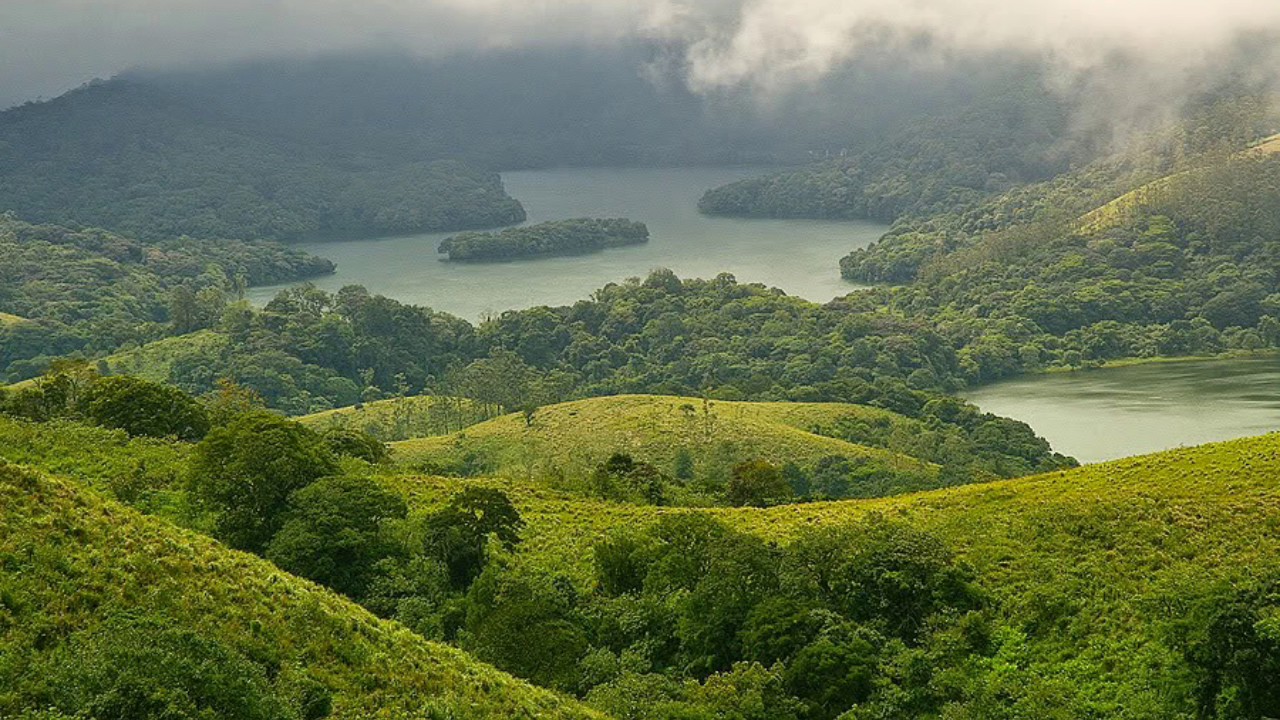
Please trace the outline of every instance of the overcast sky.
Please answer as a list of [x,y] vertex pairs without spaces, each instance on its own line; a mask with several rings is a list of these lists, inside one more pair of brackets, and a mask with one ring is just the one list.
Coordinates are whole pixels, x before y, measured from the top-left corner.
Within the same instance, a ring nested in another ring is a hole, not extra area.
[[1069,71],[1095,66],[1117,51],[1137,55],[1171,77],[1186,73],[1244,33],[1280,30],[1280,0],[0,0],[0,106],[58,94],[95,77],[107,77],[131,67],[170,67],[278,55],[290,56],[355,49],[392,48],[432,55],[462,48],[517,46],[532,43],[610,41],[631,36],[677,41],[686,48],[687,80],[694,90],[745,85],[763,88],[818,76],[856,51],[867,39],[910,38],[926,34],[952,47],[989,49],[1007,47],[1042,50]]

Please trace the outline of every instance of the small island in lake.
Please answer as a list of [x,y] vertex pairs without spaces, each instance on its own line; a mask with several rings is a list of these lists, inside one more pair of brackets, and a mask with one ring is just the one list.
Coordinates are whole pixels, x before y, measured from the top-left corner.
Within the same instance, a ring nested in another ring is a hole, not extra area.
[[439,246],[438,253],[447,254],[450,261],[489,262],[547,256],[587,254],[607,248],[645,243],[649,238],[649,231],[644,223],[623,219],[605,219],[579,218],[547,222],[530,226],[510,228],[497,232],[467,232],[446,239]]

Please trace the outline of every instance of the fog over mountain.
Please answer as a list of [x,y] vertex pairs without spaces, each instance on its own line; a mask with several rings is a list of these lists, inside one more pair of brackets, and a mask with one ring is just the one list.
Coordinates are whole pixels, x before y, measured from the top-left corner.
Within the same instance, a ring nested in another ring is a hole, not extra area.
[[1196,88],[1207,67],[1244,67],[1254,79],[1270,80],[1280,67],[1268,41],[1280,30],[1280,5],[1270,0],[1122,0],[1047,0],[1031,3],[1008,0],[553,0],[521,4],[504,0],[382,0],[374,4],[332,0],[7,0],[0,8],[0,106],[56,95],[85,81],[137,67],[168,69],[267,57],[289,57],[352,51],[396,50],[431,56],[457,51],[549,44],[611,44],[623,39],[657,42],[670,50],[655,70],[676,74],[692,89],[701,93],[748,86],[765,100],[781,86],[812,82],[853,57],[888,46],[909,46],[920,64],[944,63],[957,52],[1019,50],[1041,55],[1054,66],[1061,87],[1078,89],[1082,77],[1105,78],[1102,95],[1134,105]]

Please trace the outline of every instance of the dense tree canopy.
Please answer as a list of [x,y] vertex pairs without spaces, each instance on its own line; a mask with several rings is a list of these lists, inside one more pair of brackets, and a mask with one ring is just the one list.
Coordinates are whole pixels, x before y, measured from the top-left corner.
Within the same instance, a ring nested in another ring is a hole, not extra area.
[[601,219],[584,218],[547,222],[531,226],[512,228],[493,233],[466,233],[447,238],[438,247],[438,252],[447,254],[450,260],[476,262],[508,260],[526,257],[581,254],[599,251],[606,248],[644,243],[649,239],[648,228],[642,223],[621,219]]
[[337,470],[330,448],[319,435],[297,423],[270,413],[261,412],[244,415],[225,427],[216,428],[196,446],[189,472],[188,486],[193,497],[202,508],[213,514],[216,535],[233,548],[261,552],[286,520],[285,512],[292,494]]

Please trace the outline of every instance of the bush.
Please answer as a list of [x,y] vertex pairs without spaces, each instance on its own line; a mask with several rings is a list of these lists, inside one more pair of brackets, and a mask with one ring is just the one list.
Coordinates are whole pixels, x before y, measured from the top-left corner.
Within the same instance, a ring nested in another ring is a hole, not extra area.
[[316,720],[329,714],[328,690],[311,680],[301,698],[287,698],[272,685],[264,668],[216,641],[154,619],[122,617],[106,621],[98,630],[77,634],[51,655],[39,670],[47,680],[47,703],[61,712],[76,717],[100,720]]
[[328,444],[317,434],[300,424],[270,413],[260,412],[244,415],[225,427],[214,429],[197,445],[189,467],[188,486],[197,505],[215,514],[215,535],[232,547],[260,553],[280,528],[290,495],[324,476],[333,474],[338,469]]
[[284,569],[325,585],[357,599],[363,595],[376,563],[394,553],[395,545],[387,539],[383,525],[388,520],[403,519],[407,514],[407,507],[401,498],[384,490],[367,478],[335,477],[322,479],[293,493],[281,528],[266,547],[266,557]]
[[128,376],[102,378],[93,384],[80,400],[85,418],[101,426],[120,429],[134,436],[169,437],[192,441],[202,439],[209,430],[209,419],[203,406],[188,394],[177,388]]

